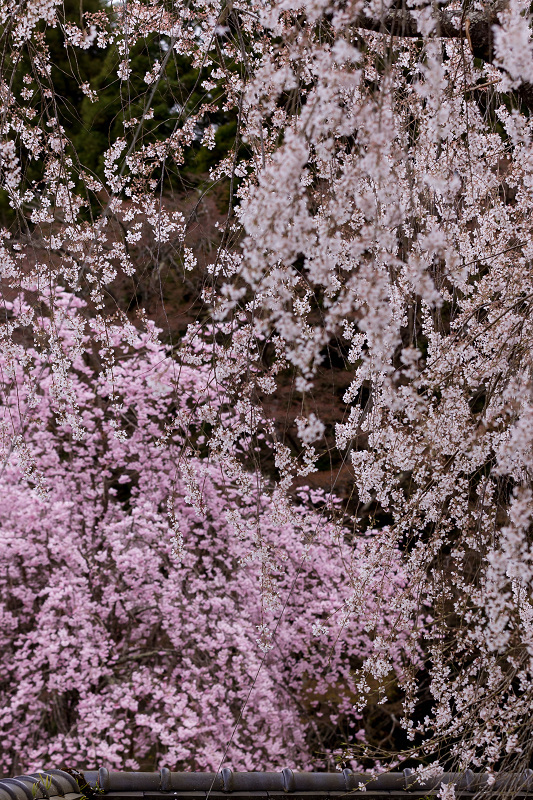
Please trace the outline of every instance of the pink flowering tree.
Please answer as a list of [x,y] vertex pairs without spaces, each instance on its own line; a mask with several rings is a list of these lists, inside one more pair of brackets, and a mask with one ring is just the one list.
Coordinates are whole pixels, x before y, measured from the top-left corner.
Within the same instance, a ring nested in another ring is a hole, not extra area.
[[[212,462],[183,452],[202,445],[201,421],[194,406],[210,397],[213,414],[221,399],[209,390],[209,370],[177,364],[157,341],[157,330],[140,333],[123,325],[108,326],[105,342],[115,364],[108,374],[93,347],[99,331],[78,325],[87,307],[70,293],[58,292],[41,306],[40,316],[20,297],[8,305],[11,326],[32,323],[46,337],[55,325],[56,359],[26,343],[10,362],[3,358],[3,425],[21,425],[24,441],[4,466],[0,482],[0,601],[2,658],[0,672],[2,769],[14,772],[39,768],[44,764],[121,768],[217,769],[222,758],[238,770],[322,765],[340,740],[361,729],[361,716],[353,710],[357,690],[352,672],[372,653],[374,635],[387,637],[401,610],[390,611],[405,591],[398,551],[392,553],[386,571],[387,617],[380,610],[372,575],[364,576],[363,557],[374,538],[350,545],[347,531],[328,522],[322,511],[324,493],[307,493],[294,508],[291,524],[275,519],[266,492],[250,490],[248,497]],[[362,591],[354,576],[366,584],[363,616],[353,616],[354,599]],[[401,676],[401,646],[393,661]],[[65,352],[75,353],[66,375]],[[25,374],[34,376],[30,393]]]

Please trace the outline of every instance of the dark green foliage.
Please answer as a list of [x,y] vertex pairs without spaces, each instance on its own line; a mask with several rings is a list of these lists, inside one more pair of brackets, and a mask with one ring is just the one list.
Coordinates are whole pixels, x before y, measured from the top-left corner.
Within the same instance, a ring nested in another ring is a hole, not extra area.
[[[87,49],[70,45],[65,40],[64,23],[72,23],[87,29],[91,19],[84,15],[104,11],[109,18],[109,8],[99,0],[66,0],[58,10],[59,24],[55,27],[42,25],[36,39],[29,42],[17,62],[4,64],[4,74],[10,80],[16,101],[35,110],[35,128],[45,128],[48,121],[56,117],[70,143],[66,153],[72,158],[74,174],[84,172],[104,179],[104,153],[118,137],[124,137],[129,145],[135,136],[135,148],[166,138],[193,116],[199,115],[195,140],[183,153],[183,163],[165,162],[165,176],[158,166],[151,177],[160,180],[164,176],[164,190],[182,189],[188,173],[194,182],[229,152],[236,142],[237,114],[235,110],[224,111],[221,104],[226,89],[222,80],[209,92],[201,86],[214,69],[213,65],[202,69],[193,66],[190,58],[173,52],[168,58],[169,38],[152,35],[136,45],[129,54],[131,74],[128,81],[121,81],[116,73],[121,59],[116,44],[100,49],[95,43]],[[41,159],[32,159],[22,144],[18,153],[28,185],[42,179],[45,165]],[[51,75],[45,79],[34,70],[38,47],[47,48],[53,65]],[[0,191],[0,224],[13,227],[17,220],[6,193]],[[209,124],[216,124],[215,148],[211,150],[199,145],[203,129]],[[156,62],[163,64],[167,56],[166,65],[152,95],[152,86],[145,81],[145,75],[152,71]],[[93,102],[80,88],[87,83],[97,99]],[[100,200],[94,196],[89,198],[94,212],[98,211]],[[154,114],[149,120],[144,118],[148,103]],[[33,94],[30,101],[21,94],[29,89]]]
[[[36,35],[26,43],[15,59],[10,52],[3,52],[2,73],[4,79],[10,86],[15,101],[35,111],[35,127],[44,127],[49,120],[56,118],[69,139],[75,138],[83,128],[80,111],[84,96],[80,86],[84,82],[91,83],[100,68],[101,51],[96,47],[86,49],[67,47],[63,30],[64,22],[83,23],[83,14],[101,11],[100,0],[64,0],[58,11],[59,24],[54,27],[39,22]],[[44,165],[41,160],[31,159],[25,147],[20,145],[18,155],[28,184],[42,179]],[[11,228],[16,222],[15,213],[9,203],[9,197],[5,191],[0,190],[0,224]],[[38,49],[49,51],[52,68],[49,76],[41,75],[35,65],[39,57]],[[28,90],[32,92],[31,99],[25,99],[21,93]]]
[[[80,105],[82,128],[73,142],[81,165],[103,178],[103,156],[111,141],[125,134],[128,143],[136,133],[137,124],[124,128],[124,122],[144,120],[137,135],[137,146],[164,139],[181,127],[190,116],[198,114],[208,105],[210,110],[200,116],[195,144],[186,149],[180,172],[204,173],[221,159],[234,145],[236,132],[236,112],[222,112],[223,85],[207,93],[201,85],[208,76],[208,70],[193,67],[189,58],[174,53],[168,58],[164,74],[157,84],[150,106],[153,111],[153,118],[143,120],[147,99],[151,94],[151,87],[146,84],[144,76],[152,70],[156,61],[162,64],[168,52],[169,40],[152,36],[134,47],[130,53],[132,71],[128,82],[121,82],[117,76],[120,57],[115,47],[110,48],[101,62],[101,69],[90,85],[99,97],[94,103],[85,97]],[[210,124],[217,124],[216,147],[212,150],[200,146],[199,142],[203,128]],[[173,184],[173,178],[181,179],[173,164],[166,163],[165,187]]]

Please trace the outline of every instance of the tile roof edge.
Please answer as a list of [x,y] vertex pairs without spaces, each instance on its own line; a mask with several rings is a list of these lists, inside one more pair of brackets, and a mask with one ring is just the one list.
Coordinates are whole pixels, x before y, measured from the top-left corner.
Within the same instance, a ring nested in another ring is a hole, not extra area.
[[279,772],[237,772],[225,767],[218,773],[196,772],[172,772],[164,767],[158,772],[136,772],[110,771],[105,768],[85,771],[41,770],[29,774],[0,779],[0,800],[51,800],[69,795],[68,800],[95,800],[99,795],[145,793],[153,796],[176,795],[192,793],[250,795],[266,796],[270,794],[338,796],[344,794],[382,794],[419,796],[424,793],[435,794],[442,784],[453,784],[459,794],[503,794],[533,797],[533,771],[498,773],[474,773],[469,770],[462,773],[445,773],[429,778],[413,770],[406,769],[402,772],[386,772],[375,775],[355,773],[348,769],[333,773],[319,772],[299,772],[286,768]]

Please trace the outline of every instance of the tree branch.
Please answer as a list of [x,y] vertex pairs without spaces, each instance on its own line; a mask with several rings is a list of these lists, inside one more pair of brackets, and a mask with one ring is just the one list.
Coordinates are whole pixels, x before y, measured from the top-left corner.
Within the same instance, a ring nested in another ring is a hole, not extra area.
[[[435,34],[442,38],[466,39],[473,56],[491,64],[494,58],[494,26],[498,24],[498,15],[507,7],[507,0],[497,0],[486,5],[482,10],[473,10],[465,12],[453,11],[446,8],[434,11],[437,22]],[[399,37],[422,38],[415,18],[409,9],[403,4],[388,10],[386,14],[378,18],[365,13],[361,14],[355,21],[355,27]],[[533,112],[533,84],[524,83],[516,89],[516,93],[524,107]]]
[[[467,39],[474,55],[488,62],[492,61],[493,55],[493,26],[498,24],[498,15],[507,5],[506,0],[498,0],[489,4],[481,11],[477,10],[461,14],[458,10],[441,9],[434,12],[437,22],[436,35],[445,38],[463,38]],[[364,13],[359,16],[355,23],[356,27],[401,37],[421,38],[422,35],[418,29],[416,20],[409,9],[403,6],[389,9],[386,15],[377,18]]]

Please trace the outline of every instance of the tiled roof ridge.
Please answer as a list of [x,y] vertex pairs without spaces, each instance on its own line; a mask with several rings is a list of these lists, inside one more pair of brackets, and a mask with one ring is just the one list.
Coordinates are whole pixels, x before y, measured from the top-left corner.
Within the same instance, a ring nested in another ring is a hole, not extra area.
[[20,776],[0,779],[0,800],[52,800],[57,797],[66,800],[91,800],[102,795],[119,798],[178,796],[182,800],[219,799],[227,794],[240,798],[281,798],[288,793],[295,800],[318,800],[355,794],[359,796],[391,798],[404,795],[420,797],[427,793],[435,794],[443,784],[452,784],[459,794],[469,796],[481,793],[533,797],[533,770],[491,774],[468,771],[461,773],[444,773],[430,777],[411,769],[406,769],[401,772],[386,772],[375,775],[355,773],[348,769],[333,773],[317,772],[297,772],[287,768],[279,772],[235,772],[225,767],[219,773],[197,772],[172,772],[165,768],[157,772],[120,772],[101,769],[83,772],[56,770],[44,770]]

